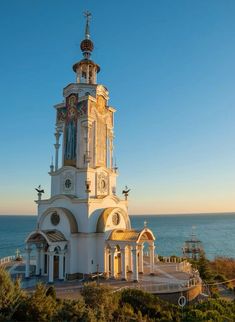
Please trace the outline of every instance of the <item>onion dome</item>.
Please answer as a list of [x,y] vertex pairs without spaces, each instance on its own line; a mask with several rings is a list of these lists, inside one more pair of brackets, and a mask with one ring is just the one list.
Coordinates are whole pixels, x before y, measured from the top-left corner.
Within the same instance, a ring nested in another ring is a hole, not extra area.
[[93,42],[89,39],[85,39],[81,42],[80,47],[83,53],[84,52],[92,52],[94,48],[94,46]]

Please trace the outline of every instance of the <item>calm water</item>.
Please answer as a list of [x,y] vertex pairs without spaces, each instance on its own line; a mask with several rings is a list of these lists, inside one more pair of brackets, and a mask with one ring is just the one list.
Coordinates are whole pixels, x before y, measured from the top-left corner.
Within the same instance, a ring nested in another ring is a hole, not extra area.
[[[156,237],[156,247],[158,254],[165,256],[174,254],[181,255],[181,250],[184,242],[189,236],[192,230],[192,226],[196,227],[194,230],[198,238],[202,241],[207,257],[211,259],[217,256],[221,255],[235,258],[235,212],[234,214],[198,215],[181,215],[131,216],[132,227],[138,229],[143,228],[145,219],[147,221],[147,225],[154,233]],[[0,216],[0,258],[6,256],[13,255],[18,247],[23,253],[24,247],[24,241],[26,237],[36,226],[36,216]]]
[[212,259],[216,256],[226,256],[235,258],[235,213],[232,214],[220,214],[212,215],[214,214],[207,215],[203,214],[197,215],[188,215],[142,216],[131,216],[132,228],[140,228],[144,226],[144,220],[147,220],[147,226],[152,229],[156,238],[156,243],[157,253],[164,256],[175,254],[176,255],[183,255],[181,250],[184,242],[191,235],[193,226],[195,227],[194,231],[198,239],[202,241],[207,258]]

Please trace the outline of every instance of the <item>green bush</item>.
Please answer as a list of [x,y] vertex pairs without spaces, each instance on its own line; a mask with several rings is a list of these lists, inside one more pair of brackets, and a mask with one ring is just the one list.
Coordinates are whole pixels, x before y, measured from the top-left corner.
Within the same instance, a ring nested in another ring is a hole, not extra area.
[[121,322],[151,322],[155,321],[168,322],[172,321],[179,322],[198,322],[202,321],[213,322],[222,322],[235,321],[235,301],[227,301],[220,298],[216,298],[193,304],[185,307],[183,311],[177,306],[161,300],[156,296],[137,289],[127,289],[114,293],[112,288],[94,283],[85,284],[80,295],[76,300],[63,299],[56,299],[56,293],[54,287],[46,288],[46,285],[38,284],[34,293],[31,294],[21,291],[19,282],[12,282],[7,272],[0,269],[0,322],[38,321],[43,322]]
[[25,293],[21,290],[20,285],[20,281],[18,280],[17,279],[14,283],[11,279],[9,274],[5,269],[0,267],[0,321],[10,321],[17,310],[19,306],[25,295]]

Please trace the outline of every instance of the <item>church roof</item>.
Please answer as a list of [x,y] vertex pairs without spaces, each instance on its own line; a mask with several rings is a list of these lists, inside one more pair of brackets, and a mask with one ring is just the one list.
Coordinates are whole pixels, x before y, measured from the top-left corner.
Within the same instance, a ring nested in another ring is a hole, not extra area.
[[132,229],[130,230],[114,230],[109,237],[109,240],[128,241],[137,241],[139,236],[141,232],[142,231]]
[[38,230],[32,233],[31,233],[27,240],[27,242],[36,243],[41,242],[46,239],[46,240],[49,244],[58,242],[62,242],[66,241],[64,234],[57,230]]
[[56,230],[48,230],[46,231],[42,231],[46,234],[47,238],[51,241],[49,242],[52,242],[66,241],[66,239],[64,235],[60,231]]
[[152,233],[149,229],[138,230],[132,229],[116,229],[112,231],[108,239],[108,240],[113,241],[125,241],[136,242],[141,240],[142,241],[153,240],[155,239],[153,234]]

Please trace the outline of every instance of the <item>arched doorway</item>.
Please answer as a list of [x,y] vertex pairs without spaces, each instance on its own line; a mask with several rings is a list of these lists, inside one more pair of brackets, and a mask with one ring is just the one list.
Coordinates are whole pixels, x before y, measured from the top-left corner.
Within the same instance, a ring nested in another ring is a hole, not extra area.
[[30,257],[34,248],[35,248],[36,252],[36,275],[44,275],[48,276],[48,282],[53,284],[54,279],[58,279],[63,280],[65,276],[65,255],[67,251],[67,241],[64,236],[60,231],[54,230],[48,230],[46,231],[36,231],[31,233],[28,237],[26,241],[26,262],[25,277],[29,278],[31,274],[30,267]]
[[[59,277],[59,253],[61,250],[59,246],[57,246],[54,251],[55,252],[54,257],[54,279],[58,279]],[[64,262],[63,265],[64,267]]]

